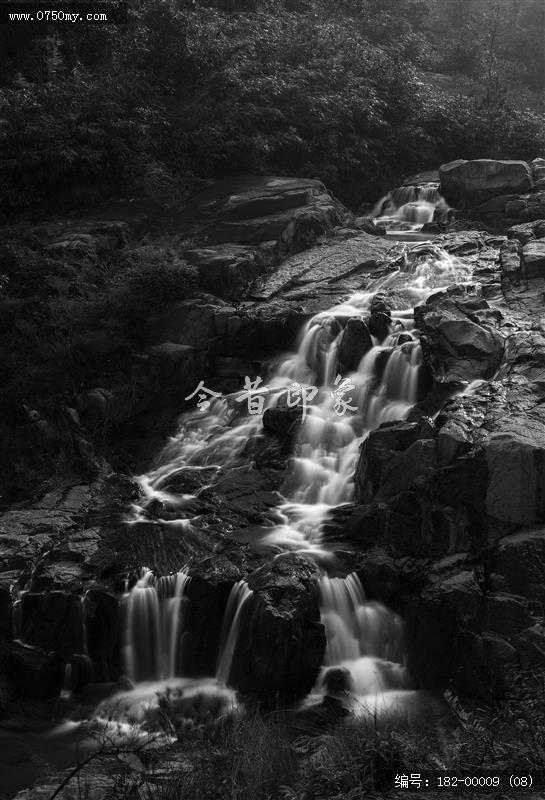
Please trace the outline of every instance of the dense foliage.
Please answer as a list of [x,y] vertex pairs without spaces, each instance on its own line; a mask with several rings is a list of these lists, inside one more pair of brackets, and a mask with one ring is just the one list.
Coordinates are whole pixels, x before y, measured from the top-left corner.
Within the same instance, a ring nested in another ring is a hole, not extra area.
[[1,36],[0,121],[0,204],[7,213],[43,205],[78,207],[114,194],[183,197],[196,178],[243,171],[319,176],[346,201],[355,203],[381,190],[393,177],[455,157],[504,156],[535,157],[545,135],[538,102],[543,80],[544,9],[540,0],[458,0],[444,4],[431,0],[346,0],[333,4],[324,0],[232,0],[214,3],[185,0],[138,0],[130,6],[128,26],[2,27]]

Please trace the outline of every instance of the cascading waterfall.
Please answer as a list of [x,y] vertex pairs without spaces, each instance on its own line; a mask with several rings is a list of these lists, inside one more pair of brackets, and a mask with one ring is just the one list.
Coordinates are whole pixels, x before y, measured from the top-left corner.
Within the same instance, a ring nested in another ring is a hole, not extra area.
[[347,669],[350,673],[353,693],[358,696],[372,695],[390,690],[406,689],[409,684],[407,673],[403,664],[404,648],[403,624],[401,618],[378,603],[367,603],[362,585],[355,573],[343,578],[330,578],[324,575],[319,582],[322,621],[326,632],[327,646],[320,683],[328,668],[335,666]]
[[[401,266],[371,283],[367,291],[358,292],[341,304],[318,314],[303,327],[297,352],[282,361],[266,385],[259,386],[264,408],[253,416],[240,401],[240,393],[212,400],[207,407],[184,415],[178,432],[164,450],[156,469],[139,479],[145,496],[142,507],[135,507],[133,522],[141,519],[151,501],[157,500],[187,526],[192,527],[190,503],[194,496],[175,491],[185,470],[202,474],[202,486],[212,486],[218,472],[240,463],[240,455],[249,438],[260,431],[263,410],[276,406],[294,384],[313,388],[312,402],[306,407],[307,418],[301,426],[288,480],[283,490],[285,501],[276,510],[277,523],[252,534],[252,545],[263,552],[282,553],[290,550],[305,553],[324,568],[331,554],[321,540],[322,523],[331,508],[352,500],[354,470],[361,442],[370,431],[385,422],[405,419],[417,399],[422,358],[418,334],[414,329],[412,308],[436,290],[469,277],[469,266],[428,243],[407,250]],[[328,642],[327,663],[349,663],[354,685],[359,690],[404,686],[405,676],[400,653],[394,651],[401,640],[398,618],[379,605],[366,603],[363,591],[353,576],[345,580],[323,576],[320,589]],[[165,645],[164,605],[154,577],[147,571],[128,597],[126,661],[128,675],[137,680],[176,672]],[[348,318],[367,318],[377,292],[394,298],[389,332],[383,342],[373,337],[371,349],[364,355],[356,369],[341,376],[338,372],[338,351]],[[234,587],[226,611],[219,651],[216,678],[220,684],[228,684],[237,637],[245,635],[240,628],[241,611],[251,592],[243,581]]]
[[394,189],[386,195],[376,204],[371,213],[378,223],[387,229],[389,235],[394,234],[400,230],[413,232],[416,236],[422,225],[433,221],[437,211],[441,217],[448,211],[448,205],[439,192],[439,183],[430,182],[425,184],[401,186]]
[[126,676],[133,681],[156,680],[174,677],[179,674],[180,660],[180,636],[183,625],[183,615],[182,608],[183,596],[190,577],[183,570],[175,574],[156,578],[151,570],[144,569],[140,578],[132,589],[124,598],[123,609],[125,620],[125,641],[123,649],[123,659]]
[[243,607],[252,595],[252,591],[243,579],[232,586],[224,617],[220,639],[216,678],[219,685],[228,685],[234,653],[240,631],[240,618]]

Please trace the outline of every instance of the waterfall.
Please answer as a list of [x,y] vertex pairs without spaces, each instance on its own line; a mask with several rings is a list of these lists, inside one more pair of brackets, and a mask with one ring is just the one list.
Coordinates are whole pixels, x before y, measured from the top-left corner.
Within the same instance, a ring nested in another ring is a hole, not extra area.
[[402,662],[404,658],[404,645],[403,624],[399,617],[380,604],[367,602],[363,588],[356,574],[352,573],[345,578],[330,578],[324,575],[319,582],[321,616],[326,632],[327,645],[320,684],[327,669],[334,666],[347,668],[351,676],[352,690],[356,696],[371,695],[390,690],[408,688],[407,674]]
[[219,653],[216,674],[216,678],[219,684],[226,686],[229,680],[234,653],[240,630],[240,618],[243,607],[251,596],[252,592],[245,580],[241,580],[232,587],[227,604],[220,637]]
[[148,569],[144,569],[141,576],[132,589],[124,598],[123,607],[125,640],[123,650],[123,662],[126,675],[134,682],[175,677],[179,673],[180,639],[183,623],[182,603],[189,576],[183,571],[158,578]]
[[396,215],[399,219],[420,225],[432,221],[433,219],[435,207],[433,203],[425,201],[415,201],[413,202],[407,203],[398,208]]
[[[396,238],[405,238],[410,241],[411,237],[407,232],[412,232],[412,239],[423,238],[424,234],[417,234],[424,224],[432,222],[438,213],[441,219],[447,219],[449,207],[444,198],[440,195],[438,183],[430,182],[425,184],[400,186],[394,189],[377,203],[371,213],[379,225],[386,228],[388,235],[392,235]],[[406,237],[400,237],[395,235],[404,230]]]
[[[297,351],[280,362],[266,384],[261,383],[262,410],[253,416],[241,401],[240,392],[212,401],[209,408],[185,413],[178,430],[161,455],[154,470],[139,479],[145,495],[141,508],[134,509],[137,520],[152,500],[158,499],[198,532],[198,520],[186,516],[185,509],[189,495],[176,491],[186,469],[194,482],[202,474],[202,486],[213,486],[219,471],[224,475],[226,466],[244,464],[242,452],[249,439],[261,430],[263,411],[282,405],[293,383],[315,389],[306,418],[298,430],[281,503],[275,511],[275,524],[252,530],[251,546],[270,557],[288,551],[302,552],[326,570],[333,554],[322,541],[322,525],[331,508],[352,501],[355,468],[362,440],[382,423],[405,419],[417,401],[422,355],[418,332],[414,328],[412,307],[452,282],[468,279],[470,266],[428,243],[406,247],[402,268],[394,269],[336,306],[315,315],[302,329]],[[363,694],[405,685],[400,619],[378,604],[367,602],[358,578],[329,578],[326,573],[320,583],[321,608],[327,635],[326,665],[347,664],[357,691]],[[174,586],[146,571],[126,599],[126,673],[135,680],[176,674],[182,596],[187,577],[179,578]],[[369,319],[376,293],[391,298],[392,309],[388,335],[381,341],[371,336],[370,347],[354,370],[340,376],[337,358],[344,328],[350,318]],[[226,608],[216,668],[217,683],[228,685],[237,639],[244,635],[242,610],[252,594],[247,584],[242,580],[233,587]]]

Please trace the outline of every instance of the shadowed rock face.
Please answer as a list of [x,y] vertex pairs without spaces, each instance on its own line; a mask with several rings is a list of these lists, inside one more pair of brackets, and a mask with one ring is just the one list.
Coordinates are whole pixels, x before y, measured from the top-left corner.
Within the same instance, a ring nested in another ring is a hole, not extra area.
[[464,208],[478,205],[490,197],[509,194],[523,193],[529,191],[533,185],[531,168],[525,161],[497,161],[490,159],[481,159],[472,161],[458,160],[442,165],[439,170],[440,186],[441,193],[450,204],[457,207]]
[[500,365],[504,350],[503,338],[494,325],[498,320],[498,314],[492,310],[487,302],[478,296],[466,294],[466,289],[461,289],[434,295],[424,305],[415,308],[415,320],[422,333],[424,357],[431,368],[436,380],[442,382],[452,382],[492,377]]
[[362,319],[356,318],[352,318],[348,320],[343,332],[338,348],[338,370],[342,374],[355,370],[363,357],[373,346],[371,335],[368,325]]
[[291,554],[282,557],[254,572],[247,581],[254,594],[242,609],[241,626],[245,633],[245,637],[239,637],[234,654],[231,675],[231,683],[242,692],[275,693],[286,696],[302,696],[310,691],[322,662],[326,644],[324,628],[320,621],[319,600],[316,583],[319,573],[307,559],[299,555]]

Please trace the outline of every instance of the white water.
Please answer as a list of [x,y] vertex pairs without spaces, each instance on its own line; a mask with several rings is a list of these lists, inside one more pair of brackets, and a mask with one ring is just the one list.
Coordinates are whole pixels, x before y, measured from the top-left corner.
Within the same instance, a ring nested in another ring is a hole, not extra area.
[[357,698],[409,688],[409,679],[403,661],[405,649],[404,644],[403,624],[401,618],[380,604],[367,602],[363,588],[357,576],[353,573],[345,578],[330,578],[324,575],[319,582],[322,621],[325,627],[327,644],[323,669],[318,681],[319,690],[325,674],[333,666],[347,669],[351,677],[351,694]]
[[230,593],[224,617],[218,652],[219,652],[216,676],[218,684],[224,686],[228,685],[234,653],[240,631],[240,618],[243,607],[252,595],[252,591],[244,579],[234,584]]
[[427,184],[403,186],[398,187],[383,197],[375,206],[371,214],[375,218],[376,222],[387,229],[388,235],[403,231],[418,232],[424,223],[433,222],[436,209],[440,212],[445,212],[449,209],[446,202],[439,192],[439,184],[431,182]]
[[122,607],[123,611],[125,640],[122,653],[125,675],[134,682],[173,677],[179,674],[179,659],[180,637],[183,626],[182,601],[189,578],[184,571],[158,578],[149,570],[145,569],[132,590],[125,595]]
[[[400,268],[372,282],[367,291],[359,291],[340,304],[313,317],[302,330],[298,350],[281,361],[269,381],[259,385],[262,413],[251,414],[240,392],[213,400],[208,408],[184,414],[177,434],[170,440],[152,471],[140,477],[145,501],[134,509],[133,522],[147,516],[146,509],[153,500],[160,500],[166,517],[177,516],[176,523],[198,531],[198,521],[186,508],[203,487],[213,485],[217,475],[243,463],[242,452],[250,438],[261,431],[263,411],[282,403],[293,384],[317,389],[306,410],[306,419],[300,428],[288,478],[283,490],[285,500],[276,510],[276,522],[252,535],[253,546],[274,556],[290,550],[305,553],[323,567],[331,555],[320,539],[322,524],[330,509],[352,499],[354,469],[363,437],[384,422],[405,419],[418,397],[418,376],[422,361],[418,334],[413,328],[413,306],[423,302],[432,292],[470,278],[469,266],[430,244],[407,246]],[[401,646],[402,638],[399,618],[380,605],[367,603],[361,586],[355,577],[329,579],[325,573],[320,584],[322,614],[327,636],[326,666],[340,665],[348,667],[356,696],[403,690],[407,684]],[[137,679],[166,676],[160,664],[166,645],[160,638],[162,609],[148,572],[131,592],[128,629],[133,631],[127,651],[127,672]],[[373,346],[362,358],[355,372],[340,377],[337,368],[337,357],[345,323],[351,317],[367,318],[376,292],[391,298],[392,312],[390,332],[382,343],[373,338]],[[225,614],[216,673],[217,685],[227,686],[237,638],[245,634],[240,628],[241,609],[252,593],[243,581],[234,587]],[[183,483],[184,474],[202,477],[194,495],[175,490]]]

